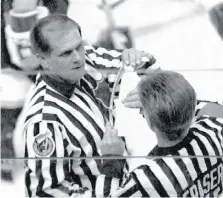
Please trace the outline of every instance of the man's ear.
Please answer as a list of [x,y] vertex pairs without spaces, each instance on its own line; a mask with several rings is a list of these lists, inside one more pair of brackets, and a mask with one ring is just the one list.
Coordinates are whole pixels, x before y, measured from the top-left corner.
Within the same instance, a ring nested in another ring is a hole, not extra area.
[[44,59],[46,58],[42,55],[38,53],[37,52],[36,56],[39,61],[42,61],[40,60]]
[[37,53],[36,56],[41,66],[45,69],[47,69],[46,58],[42,55]]

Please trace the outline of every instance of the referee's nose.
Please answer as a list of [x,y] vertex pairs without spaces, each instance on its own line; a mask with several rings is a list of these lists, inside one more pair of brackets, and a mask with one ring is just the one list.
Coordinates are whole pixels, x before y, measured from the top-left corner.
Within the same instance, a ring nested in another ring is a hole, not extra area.
[[74,50],[72,54],[73,58],[73,63],[77,65],[78,68],[79,63],[83,62],[82,61],[82,58],[80,54],[79,55],[78,51]]

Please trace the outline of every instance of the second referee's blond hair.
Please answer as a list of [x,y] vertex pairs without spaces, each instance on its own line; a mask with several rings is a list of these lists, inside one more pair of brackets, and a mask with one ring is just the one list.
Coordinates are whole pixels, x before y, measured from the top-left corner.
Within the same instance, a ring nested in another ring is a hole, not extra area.
[[169,140],[174,140],[178,139],[182,135],[184,131],[188,129],[191,123],[194,116],[195,109],[196,103],[196,96],[195,92],[193,88],[185,78],[181,75],[175,72],[158,70],[160,71],[151,72],[139,83],[138,88],[140,99],[141,100],[144,112],[148,115],[148,122],[152,130],[154,127],[166,135]]

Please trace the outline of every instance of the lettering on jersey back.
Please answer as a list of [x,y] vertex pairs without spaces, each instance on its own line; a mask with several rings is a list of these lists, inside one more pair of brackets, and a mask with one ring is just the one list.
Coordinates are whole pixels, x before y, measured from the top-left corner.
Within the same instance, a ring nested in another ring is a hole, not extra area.
[[223,191],[223,162],[221,161],[214,165],[211,170],[209,170],[199,175],[192,186],[187,187],[183,192],[181,196],[184,197],[207,197],[212,196],[216,197],[222,193]]

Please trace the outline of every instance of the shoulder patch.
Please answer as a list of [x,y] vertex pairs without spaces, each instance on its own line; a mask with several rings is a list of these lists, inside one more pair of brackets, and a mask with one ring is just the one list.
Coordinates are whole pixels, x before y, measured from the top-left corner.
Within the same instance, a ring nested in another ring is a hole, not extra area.
[[36,155],[36,156],[41,157],[45,157],[49,156],[54,152],[55,148],[55,144],[54,140],[51,137],[41,134],[37,136],[33,144],[33,149]]

